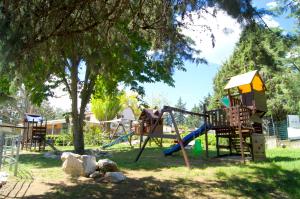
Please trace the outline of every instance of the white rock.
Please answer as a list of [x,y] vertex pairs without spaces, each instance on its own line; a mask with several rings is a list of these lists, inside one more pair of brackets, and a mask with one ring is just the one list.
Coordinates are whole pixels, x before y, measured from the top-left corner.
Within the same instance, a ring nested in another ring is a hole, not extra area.
[[73,176],[84,176],[85,174],[84,166],[83,165],[83,161],[79,159],[72,155],[68,155],[64,162],[62,166],[62,168],[64,172]]
[[89,176],[91,173],[95,172],[97,165],[96,159],[95,156],[87,155],[83,155],[82,154],[81,159],[83,163],[84,173],[85,176]]
[[98,178],[104,175],[98,171],[96,171],[89,175],[90,178]]
[[81,155],[70,152],[63,152],[61,156],[61,160],[64,161],[68,158],[69,155],[71,155],[77,158],[81,157],[79,156]]
[[114,161],[107,159],[100,159],[97,164],[98,164],[99,169],[105,172],[114,172],[118,171],[117,165]]
[[4,185],[5,184],[6,184],[8,177],[9,176],[8,173],[4,172],[0,172],[0,186]]
[[57,157],[58,156],[51,152],[46,152],[46,154],[45,152],[43,156],[46,158],[56,159]]
[[127,178],[126,177],[122,172],[107,172],[104,177],[105,177],[105,179],[111,182],[116,183],[123,181]]

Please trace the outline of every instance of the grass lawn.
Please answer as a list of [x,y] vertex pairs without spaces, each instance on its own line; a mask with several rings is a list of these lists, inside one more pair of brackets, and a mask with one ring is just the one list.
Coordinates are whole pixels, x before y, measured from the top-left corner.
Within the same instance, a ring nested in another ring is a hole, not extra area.
[[[169,157],[164,157],[161,148],[152,147],[148,147],[142,155],[138,163],[133,162],[139,149],[133,149],[125,145],[120,144],[107,150],[112,154],[112,160],[116,161],[121,171],[124,172],[128,179],[124,182],[119,184],[103,183],[97,183],[90,179],[81,178],[77,179],[72,179],[63,173],[61,169],[62,161],[55,159],[50,159],[44,158],[42,153],[23,153],[20,158],[20,168],[19,177],[13,180],[24,183],[22,187],[29,187],[26,192],[22,193],[25,198],[134,198],[300,198],[300,149],[279,148],[267,151],[268,160],[261,162],[249,162],[245,164],[231,162],[213,158],[206,160],[202,157],[195,157],[189,151],[189,155],[193,168],[190,170],[185,167],[181,152]],[[212,149],[209,154],[213,155],[215,153]],[[22,185],[15,185],[14,189]],[[17,197],[21,192],[16,194]],[[65,150],[70,148],[62,148]]]

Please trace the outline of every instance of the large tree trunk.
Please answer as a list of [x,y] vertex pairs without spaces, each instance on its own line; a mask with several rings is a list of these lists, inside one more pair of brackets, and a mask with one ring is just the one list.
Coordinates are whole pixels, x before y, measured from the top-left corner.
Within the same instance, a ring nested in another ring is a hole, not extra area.
[[72,121],[73,127],[72,125],[73,137],[73,141],[75,152],[75,153],[82,154],[84,153],[84,147],[83,128],[83,118],[79,117],[78,106],[78,69],[80,61],[80,59],[73,59],[72,61],[70,70],[71,74],[71,84],[69,88],[72,102]]
[[[84,145],[83,128],[83,120],[79,118],[78,111],[77,112],[77,113],[73,111],[74,109],[73,110],[74,105],[72,103],[72,121],[73,127],[72,125],[73,137],[73,141],[75,152],[76,153],[80,154],[84,154]],[[77,107],[76,108],[77,110]]]
[[96,79],[96,75],[92,74],[89,66],[86,66],[86,71],[85,78],[83,83],[83,87],[80,93],[81,101],[80,108],[78,111],[78,85],[79,81],[78,74],[78,70],[80,62],[80,59],[74,59],[69,69],[70,69],[71,77],[71,84],[69,85],[67,80],[65,78],[64,81],[70,94],[72,101],[72,120],[73,128],[72,126],[73,136],[73,141],[75,152],[79,154],[83,154],[84,152],[84,140],[83,127],[86,107],[89,101],[95,84]]

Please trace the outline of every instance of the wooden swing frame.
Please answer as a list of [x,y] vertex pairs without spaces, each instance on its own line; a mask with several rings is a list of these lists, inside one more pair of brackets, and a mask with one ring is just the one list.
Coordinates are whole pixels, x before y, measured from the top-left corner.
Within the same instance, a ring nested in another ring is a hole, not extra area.
[[[204,113],[198,113],[192,112],[169,106],[164,106],[159,115],[158,118],[154,124],[151,128],[150,132],[147,136],[146,140],[144,141],[142,146],[135,160],[136,163],[138,161],[146,146],[149,140],[153,137],[153,133],[155,129],[158,125],[164,114],[165,113],[169,113],[171,117],[172,122],[174,126],[176,135],[176,139],[180,146],[183,156],[185,164],[188,168],[191,168],[190,162],[187,154],[181,137],[179,131],[173,112],[179,112],[185,114],[193,115],[197,116],[202,117],[204,118],[204,122],[206,125],[208,115],[206,113],[206,108],[204,105]],[[208,133],[206,128],[205,131],[205,136],[206,154],[207,159],[208,157]],[[162,138],[172,139],[175,137],[168,135],[161,134]]]

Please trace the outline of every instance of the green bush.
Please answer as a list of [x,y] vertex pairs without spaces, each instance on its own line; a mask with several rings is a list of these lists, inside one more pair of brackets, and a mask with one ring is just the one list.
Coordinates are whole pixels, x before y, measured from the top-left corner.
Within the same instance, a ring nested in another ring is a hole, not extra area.
[[68,133],[61,132],[63,133],[56,135],[47,135],[47,139],[49,139],[53,140],[54,144],[54,145],[59,146],[69,146],[73,145],[73,138],[72,134]]
[[[208,145],[215,146],[216,144],[216,139],[215,134],[209,133],[208,134]],[[203,143],[204,145],[205,141],[205,135],[201,135],[203,136],[200,136],[201,143]]]
[[84,133],[84,141],[86,145],[97,145],[97,146],[102,145],[107,142],[104,137],[105,137],[103,131],[99,128],[101,127],[95,126],[85,126]]

